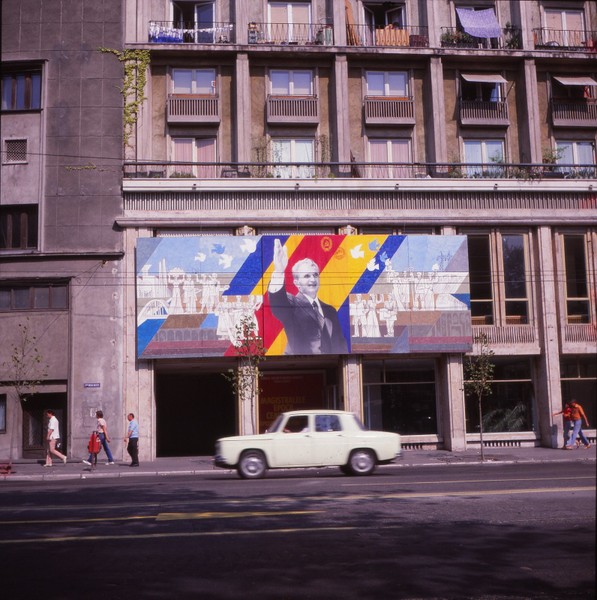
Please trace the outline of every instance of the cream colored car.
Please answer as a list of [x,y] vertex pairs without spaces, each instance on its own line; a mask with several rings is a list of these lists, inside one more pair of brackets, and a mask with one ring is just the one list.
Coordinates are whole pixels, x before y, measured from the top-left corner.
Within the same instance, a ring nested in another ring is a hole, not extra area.
[[345,411],[329,410],[306,410],[281,413],[264,434],[227,437],[219,439],[216,443],[214,463],[218,467],[235,469],[243,479],[262,478],[268,469],[334,466],[339,466],[345,474],[368,475],[374,471],[376,465],[393,461],[401,452],[400,436],[395,433],[367,430],[356,415]]

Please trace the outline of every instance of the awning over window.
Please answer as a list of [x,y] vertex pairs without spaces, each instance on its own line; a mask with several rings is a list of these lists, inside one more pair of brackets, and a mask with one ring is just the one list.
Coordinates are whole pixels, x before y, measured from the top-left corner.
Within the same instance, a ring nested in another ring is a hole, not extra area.
[[469,74],[461,73],[461,77],[465,80],[469,82],[482,83],[507,83],[505,78],[498,74]]
[[571,77],[559,76],[555,77],[554,75],[554,79],[563,85],[568,86],[597,86],[597,81],[596,81],[590,77],[586,76]]
[[498,38],[502,36],[502,31],[493,9],[476,10],[461,8],[456,8],[457,13],[461,24],[465,32],[474,37],[483,38]]

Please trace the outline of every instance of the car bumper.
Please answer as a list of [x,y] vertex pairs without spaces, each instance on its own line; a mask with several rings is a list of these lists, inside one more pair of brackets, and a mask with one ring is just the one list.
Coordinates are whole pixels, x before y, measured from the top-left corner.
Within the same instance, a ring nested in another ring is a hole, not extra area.
[[223,458],[224,457],[218,456],[216,455],[213,460],[214,466],[217,467],[231,469],[229,468],[234,468],[235,465],[229,464],[230,463]]

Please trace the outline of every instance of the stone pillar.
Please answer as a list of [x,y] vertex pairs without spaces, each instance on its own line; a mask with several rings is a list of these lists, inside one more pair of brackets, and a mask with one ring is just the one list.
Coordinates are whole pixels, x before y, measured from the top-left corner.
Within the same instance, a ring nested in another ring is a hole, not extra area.
[[558,448],[563,439],[561,418],[557,418],[555,423],[551,413],[561,410],[562,403],[560,370],[556,276],[557,271],[553,247],[553,239],[551,227],[542,226],[537,229],[537,252],[538,260],[537,271],[544,275],[538,279],[538,294],[536,304],[536,321],[538,325],[540,344],[542,351],[538,358],[537,379],[535,388],[537,417],[537,423],[542,446]]
[[332,21],[334,29],[334,46],[346,46],[346,14],[345,3],[337,0],[332,1],[333,20]]
[[363,415],[363,408],[362,361],[360,356],[346,355],[342,356],[343,382],[344,410],[353,412],[361,418]]
[[439,386],[441,429],[445,449],[452,451],[466,451],[466,426],[464,392],[463,361],[463,354],[445,354],[440,361],[440,369]]
[[443,78],[443,65],[441,57],[431,57],[429,64],[429,73],[427,85],[428,92],[422,100],[424,104],[424,111],[430,117],[426,120],[429,130],[427,137],[428,146],[434,154],[426,159],[437,162],[447,162],[447,147],[445,123],[444,83]]
[[[348,104],[348,95],[346,91],[348,88],[348,65],[346,55],[336,55],[334,65],[334,86],[333,101],[335,105],[335,125],[337,144],[337,156],[332,156],[332,160],[336,160],[342,163],[349,163],[351,158],[350,153],[350,128]],[[348,170],[350,173],[350,166]]]
[[236,115],[234,121],[235,125],[236,143],[232,153],[233,158],[238,162],[249,162],[251,159],[251,100],[251,96],[248,55],[244,53],[238,53],[235,65],[235,91],[233,103],[233,109]]
[[535,61],[531,59],[524,60],[522,79],[523,100],[526,108],[527,119],[522,119],[522,126],[519,136],[524,136],[520,158],[521,162],[541,163],[543,159],[542,157],[541,136],[542,125],[540,115],[541,114],[537,104],[539,96]]

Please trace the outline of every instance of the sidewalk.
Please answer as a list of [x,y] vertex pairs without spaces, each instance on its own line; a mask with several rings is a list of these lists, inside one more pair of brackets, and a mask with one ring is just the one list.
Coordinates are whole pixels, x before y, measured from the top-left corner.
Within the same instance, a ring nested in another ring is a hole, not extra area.
[[[194,475],[226,471],[213,466],[211,456],[191,457],[158,458],[151,462],[141,463],[140,467],[132,469],[127,462],[105,465],[105,455],[102,461],[98,460],[98,466],[94,471],[80,459],[69,458],[66,466],[55,460],[53,468],[43,468],[43,461],[31,460],[21,460],[13,462],[12,473],[0,476],[0,481],[45,481],[75,479],[102,479],[128,477],[159,476]],[[596,462],[596,448],[593,444],[589,449],[582,448],[572,451],[565,451],[561,449],[504,447],[488,448],[484,449],[484,464],[512,464],[558,462]],[[476,449],[463,452],[451,452],[440,450],[404,450],[402,456],[394,464],[377,467],[381,470],[447,465],[481,465],[480,451]]]

